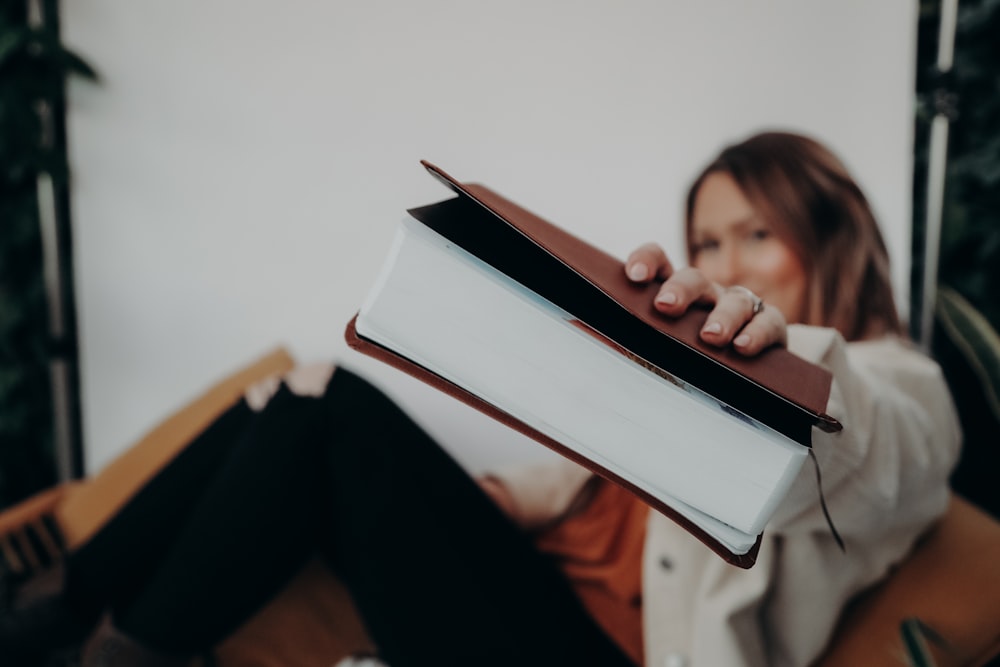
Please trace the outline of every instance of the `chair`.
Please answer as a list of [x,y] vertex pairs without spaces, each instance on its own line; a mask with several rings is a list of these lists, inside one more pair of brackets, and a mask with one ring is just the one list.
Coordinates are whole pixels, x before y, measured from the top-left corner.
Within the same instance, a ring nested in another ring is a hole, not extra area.
[[[918,544],[913,553],[882,582],[857,598],[845,612],[829,647],[814,667],[906,664],[899,627],[904,619],[916,616],[946,639],[948,649],[934,648],[938,667],[977,667],[1000,655],[1000,523],[958,496],[954,497],[945,516]],[[18,593],[27,597],[58,583],[59,564],[66,553],[84,543],[118,508],[196,435],[239,398],[250,384],[291,371],[295,362],[285,350],[277,349],[230,375],[158,425],[141,440],[98,473],[85,480],[63,484],[28,499],[0,513],[0,562],[27,582]],[[215,650],[218,667],[308,667],[333,664],[348,653],[373,650],[372,644],[344,586],[317,559],[307,565],[279,595]]]

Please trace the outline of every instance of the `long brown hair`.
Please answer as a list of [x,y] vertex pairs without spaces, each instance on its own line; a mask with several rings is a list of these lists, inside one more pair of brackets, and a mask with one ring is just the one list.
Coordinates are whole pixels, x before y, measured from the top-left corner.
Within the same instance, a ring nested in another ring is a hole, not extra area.
[[727,147],[698,176],[689,190],[686,205],[686,225],[689,259],[694,255],[690,241],[694,203],[700,187],[709,174],[723,172],[731,176],[758,213],[774,226],[775,233],[794,250],[809,274],[809,285],[806,296],[805,323],[836,328],[849,342],[891,333],[902,335],[903,331],[892,294],[887,250],[871,209],[863,193],[841,162],[830,150],[811,138],[786,132],[766,132]]

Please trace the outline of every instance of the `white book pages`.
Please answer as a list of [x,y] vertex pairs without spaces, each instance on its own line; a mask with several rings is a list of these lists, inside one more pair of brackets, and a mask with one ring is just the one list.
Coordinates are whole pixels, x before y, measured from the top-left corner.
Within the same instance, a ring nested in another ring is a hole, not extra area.
[[383,270],[357,316],[358,334],[391,349],[474,394],[664,501],[740,554],[747,552],[801,468],[808,449],[745,416],[728,414],[724,405],[688,386],[679,386],[635,363],[574,325],[572,316],[505,276],[409,217],[402,224]]

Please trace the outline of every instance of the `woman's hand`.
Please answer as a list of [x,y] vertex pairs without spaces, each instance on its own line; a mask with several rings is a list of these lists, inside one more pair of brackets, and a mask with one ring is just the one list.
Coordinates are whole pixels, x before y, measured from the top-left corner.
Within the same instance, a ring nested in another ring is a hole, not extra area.
[[723,286],[707,279],[701,271],[692,267],[675,270],[663,250],[657,244],[647,243],[631,253],[625,264],[626,275],[635,282],[646,283],[656,279],[665,279],[654,300],[654,308],[670,316],[680,316],[694,303],[715,304],[699,334],[705,342],[720,347],[730,344],[741,354],[752,356],[774,343],[785,345],[787,341],[787,323],[782,313],[775,307],[766,307],[753,292],[741,286]]

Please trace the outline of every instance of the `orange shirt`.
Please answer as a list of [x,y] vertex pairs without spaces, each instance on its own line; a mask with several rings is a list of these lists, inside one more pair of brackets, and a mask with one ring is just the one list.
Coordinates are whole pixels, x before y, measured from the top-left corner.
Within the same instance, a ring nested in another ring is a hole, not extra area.
[[648,506],[625,489],[601,479],[596,479],[597,489],[585,508],[541,533],[536,540],[538,548],[554,557],[571,582],[583,605],[605,631],[637,665],[641,665],[643,656],[641,610],[641,567]]

